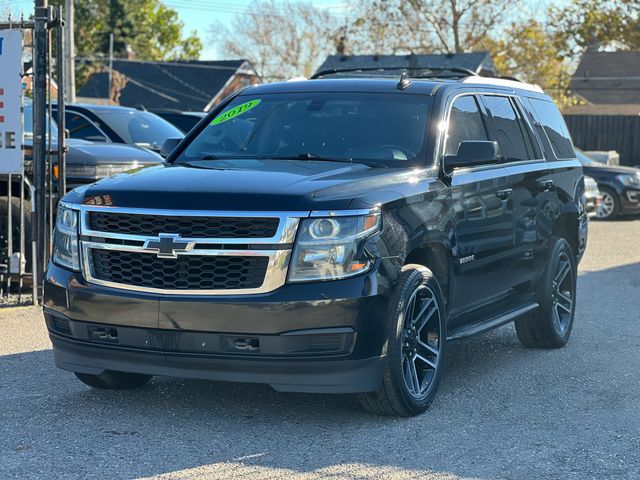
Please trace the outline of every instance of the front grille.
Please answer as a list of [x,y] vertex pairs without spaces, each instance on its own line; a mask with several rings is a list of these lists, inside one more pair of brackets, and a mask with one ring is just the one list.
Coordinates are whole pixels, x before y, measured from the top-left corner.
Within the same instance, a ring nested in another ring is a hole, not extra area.
[[156,236],[162,233],[178,234],[186,238],[271,238],[277,233],[279,218],[255,218],[184,216],[172,216],[120,213],[91,211],[88,218],[89,228],[94,231],[135,235],[149,235]]
[[182,255],[174,259],[162,259],[153,254],[133,252],[95,249],[91,253],[94,279],[132,286],[168,290],[216,290],[255,289],[261,287],[265,278],[269,258],[264,256],[218,256]]

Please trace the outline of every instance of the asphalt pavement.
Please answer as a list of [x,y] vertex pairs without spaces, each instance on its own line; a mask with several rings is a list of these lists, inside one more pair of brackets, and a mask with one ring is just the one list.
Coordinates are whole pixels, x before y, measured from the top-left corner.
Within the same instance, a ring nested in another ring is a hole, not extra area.
[[353,397],[278,393],[265,386],[163,378],[156,378],[142,390],[122,392],[97,391],[84,386],[71,374],[55,368],[41,313],[37,308],[5,308],[0,310],[0,479],[68,478],[255,479],[514,479],[640,479],[640,220],[591,224],[588,251],[579,269],[577,317],[569,345],[556,351],[521,348],[512,326],[451,345],[445,365],[447,370],[437,398],[426,415],[405,419],[377,417],[363,412]]

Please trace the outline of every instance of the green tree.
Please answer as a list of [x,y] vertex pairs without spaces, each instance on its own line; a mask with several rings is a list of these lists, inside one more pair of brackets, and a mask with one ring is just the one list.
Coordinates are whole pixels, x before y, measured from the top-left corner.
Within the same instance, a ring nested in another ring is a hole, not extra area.
[[[164,60],[197,59],[202,49],[202,44],[195,31],[183,39],[184,25],[179,19],[176,11],[168,7],[159,0],[74,0],[76,51],[77,56],[91,58],[109,55],[109,34],[114,33],[114,54],[116,58],[131,55],[140,60]],[[52,4],[63,4],[64,0],[52,0]]]
[[635,50],[640,49],[640,0],[572,0],[564,7],[552,7],[549,11],[549,25],[553,26],[564,41],[563,49],[568,53],[579,53],[588,49],[595,50],[612,49]]
[[513,23],[501,33],[499,37],[487,38],[479,46],[491,53],[493,60],[500,75],[515,77],[523,81],[540,85],[547,93],[553,96],[556,101],[561,107],[571,104],[576,103],[577,99],[571,95],[568,89],[570,77],[570,65],[560,47],[564,42],[559,34],[550,30],[545,24],[537,21]]

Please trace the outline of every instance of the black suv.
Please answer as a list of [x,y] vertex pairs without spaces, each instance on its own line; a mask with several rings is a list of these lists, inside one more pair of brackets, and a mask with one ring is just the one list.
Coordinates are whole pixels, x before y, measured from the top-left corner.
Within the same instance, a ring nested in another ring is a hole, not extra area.
[[447,343],[515,321],[518,337],[527,347],[560,348],[569,340],[575,310],[577,266],[586,246],[587,222],[583,201],[583,175],[563,119],[552,100],[537,87],[512,81],[449,73],[445,77],[412,78],[405,73],[401,78],[324,78],[249,87],[227,99],[172,150],[165,164],[136,173],[119,175],[70,192],[60,206],[51,262],[46,274],[45,315],[58,367],[74,372],[85,383],[96,388],[131,388],[143,385],[155,374],[228,381],[266,383],[279,391],[357,393],[366,409],[380,414],[413,415],[424,411],[432,401],[441,378]]

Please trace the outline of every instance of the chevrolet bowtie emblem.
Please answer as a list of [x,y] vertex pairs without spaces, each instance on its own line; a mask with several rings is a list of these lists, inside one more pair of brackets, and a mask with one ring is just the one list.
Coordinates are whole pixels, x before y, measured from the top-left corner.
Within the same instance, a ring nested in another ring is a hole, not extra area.
[[144,248],[155,252],[159,258],[177,258],[177,253],[184,253],[193,250],[195,242],[189,242],[185,240],[182,240],[179,234],[159,234],[158,239],[150,239],[145,242]]

